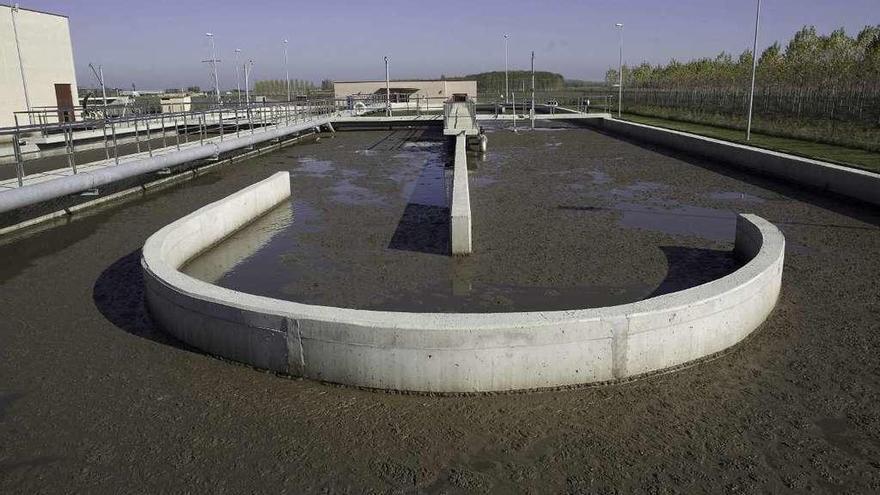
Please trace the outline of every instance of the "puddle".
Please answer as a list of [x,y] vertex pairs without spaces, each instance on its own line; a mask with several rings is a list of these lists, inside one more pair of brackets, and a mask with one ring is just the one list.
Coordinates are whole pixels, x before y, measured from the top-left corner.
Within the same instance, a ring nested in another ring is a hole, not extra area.
[[[248,259],[253,257],[262,250],[274,239],[280,235],[286,233],[294,218],[298,218],[296,205],[291,203],[284,203],[270,211],[243,229],[224,239],[222,243],[214,246],[190,261],[182,267],[181,271],[198,279],[214,283],[228,275],[235,273],[238,267]],[[300,206],[299,214],[306,218],[314,212]]]
[[403,148],[407,149],[426,150],[432,150],[439,149],[445,146],[444,142],[431,141],[415,141],[413,142],[408,142],[403,145]]
[[632,198],[641,193],[647,193],[657,191],[663,189],[668,188],[668,185],[662,183],[645,181],[638,181],[628,186],[620,188],[616,188],[609,190],[607,194],[612,197]]
[[598,170],[593,170],[588,172],[592,177],[593,184],[599,185],[609,183],[612,181],[611,177],[606,173],[602,171]]
[[675,235],[684,235],[725,242],[732,242],[735,236],[736,215],[732,212],[708,208],[685,205],[671,207],[653,206],[627,202],[615,203],[612,209],[622,213],[619,225],[626,228],[638,228]]
[[350,179],[343,179],[329,188],[332,200],[340,203],[352,205],[367,205],[380,204],[384,203],[383,198],[367,188],[353,184]]
[[333,162],[326,160],[321,160],[311,157],[302,157],[298,159],[299,165],[292,170],[296,173],[301,173],[320,176],[328,174],[334,170]]
[[444,207],[448,206],[447,179],[447,172],[445,167],[437,160],[429,160],[425,165],[421,173],[415,181],[409,184],[404,187],[404,194],[409,190],[408,199],[408,203],[427,206],[435,206]]
[[709,194],[708,196],[713,199],[725,201],[733,201],[752,202],[761,203],[765,201],[764,199],[756,196],[740,192],[732,191],[717,191]]

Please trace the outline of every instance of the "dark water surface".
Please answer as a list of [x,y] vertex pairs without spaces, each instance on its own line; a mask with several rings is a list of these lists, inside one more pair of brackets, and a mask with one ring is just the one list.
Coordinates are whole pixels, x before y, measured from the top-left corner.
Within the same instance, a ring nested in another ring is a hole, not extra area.
[[738,268],[730,253],[735,227],[735,211],[724,207],[734,199],[727,194],[717,195],[722,208],[690,204],[690,194],[664,179],[630,176],[641,166],[615,154],[614,142],[588,131],[565,129],[517,134],[498,128],[491,137],[489,154],[469,156],[473,220],[474,254],[460,259],[449,255],[450,147],[444,136],[421,130],[340,133],[318,145],[292,148],[271,155],[292,173],[292,201],[283,204],[186,265],[188,274],[239,291],[306,303],[381,310],[432,312],[471,312],[561,310],[622,304],[704,283]]

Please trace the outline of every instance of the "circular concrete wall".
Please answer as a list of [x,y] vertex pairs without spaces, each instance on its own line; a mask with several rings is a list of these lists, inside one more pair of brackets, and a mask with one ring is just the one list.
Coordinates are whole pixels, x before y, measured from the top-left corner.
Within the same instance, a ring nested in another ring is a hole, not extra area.
[[736,344],[761,324],[775,306],[780,291],[785,241],[779,229],[754,214],[738,216],[734,253],[747,263],[730,275],[693,288],[624,305],[568,311],[468,314],[386,312],[308,305],[237,292],[189,277],[178,270],[185,262],[290,197],[290,178],[282,172],[199,210],[161,229],[145,242],[142,260],[148,306],[155,321],[177,338],[207,352],[266,369],[330,382],[385,389],[433,392],[484,392],[552,387],[620,379],[672,367],[710,355]]

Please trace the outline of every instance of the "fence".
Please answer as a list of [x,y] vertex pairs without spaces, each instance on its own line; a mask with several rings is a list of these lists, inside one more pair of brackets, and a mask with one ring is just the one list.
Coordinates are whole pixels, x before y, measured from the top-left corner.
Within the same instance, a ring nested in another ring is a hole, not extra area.
[[[832,119],[840,121],[880,124],[880,93],[865,91],[845,91],[791,88],[793,89],[757,88],[755,93],[754,108],[755,115],[800,119]],[[631,107],[636,106],[679,108],[699,113],[741,114],[748,108],[749,92],[746,88],[706,89],[654,89],[624,88],[624,106]]]

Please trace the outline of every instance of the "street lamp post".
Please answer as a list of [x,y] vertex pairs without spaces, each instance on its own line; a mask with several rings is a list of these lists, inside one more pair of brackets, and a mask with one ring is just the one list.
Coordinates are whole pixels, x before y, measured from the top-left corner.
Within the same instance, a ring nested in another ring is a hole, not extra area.
[[622,91],[623,87],[622,70],[622,62],[623,44],[622,35],[623,23],[617,23],[616,26],[619,32],[619,70],[618,68],[619,81],[618,85],[619,87],[618,110],[618,118],[621,118],[622,104]]
[[534,50],[531,53],[531,107],[530,111],[531,121],[531,128],[534,129],[535,119],[535,82],[534,59]]
[[16,17],[19,10],[18,3],[15,3],[11,9],[10,13],[13,29],[16,50],[19,66],[25,101],[28,114],[29,122],[31,122],[32,117],[31,110],[31,106],[26,76],[22,57],[17,29]]
[[284,38],[283,42],[284,50],[284,60],[286,79],[286,83],[287,101],[290,102],[291,100],[291,91],[289,74],[288,61],[288,40]]
[[214,84],[217,103],[221,102],[218,73],[217,70],[217,63],[215,45],[214,34],[209,32],[205,34],[211,40],[211,62],[213,73]]
[[238,101],[239,107],[241,103],[241,94],[240,71],[240,59],[241,49],[237,48],[235,50],[235,64],[236,82]]
[[508,73],[509,51],[509,35],[504,33],[505,47],[505,91],[504,98],[506,104],[509,100],[509,84]]
[[386,55],[384,58],[385,65],[386,79],[386,115],[391,117],[392,113],[391,109],[390,92],[390,84],[389,73],[388,58]]
[[758,59],[757,54],[757,47],[759,27],[760,11],[761,1],[757,0],[757,5],[754,38],[752,55],[753,57],[753,63],[751,79],[751,87],[750,91],[748,115],[747,130],[746,140],[750,140],[753,105],[757,63]]
[[249,78],[250,70],[253,66],[253,60],[249,60],[243,67],[245,82],[245,90],[246,106],[250,107],[249,106],[250,101],[249,98]]

